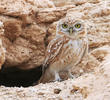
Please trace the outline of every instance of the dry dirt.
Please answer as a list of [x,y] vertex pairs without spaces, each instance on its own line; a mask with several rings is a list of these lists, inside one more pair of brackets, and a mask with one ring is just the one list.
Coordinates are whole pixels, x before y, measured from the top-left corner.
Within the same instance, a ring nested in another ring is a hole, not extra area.
[[[43,84],[42,83],[35,86],[25,87],[27,88],[21,87],[10,87],[0,86],[0,100],[110,100],[110,1],[108,0],[64,0],[63,2],[60,0],[50,0],[52,1],[46,0],[0,0],[0,66],[1,70],[5,68],[17,68],[21,70],[32,70],[30,69],[41,67],[42,63],[44,59],[45,51],[46,47],[51,39],[53,39],[55,35],[55,28],[58,20],[66,16],[71,16],[75,18],[78,17],[84,20],[87,24],[87,28],[89,44],[89,55],[81,61],[81,63],[77,66],[77,70],[72,69],[72,73],[77,77],[74,79],[70,79],[60,82],[54,82]],[[34,75],[39,76],[39,72]]]

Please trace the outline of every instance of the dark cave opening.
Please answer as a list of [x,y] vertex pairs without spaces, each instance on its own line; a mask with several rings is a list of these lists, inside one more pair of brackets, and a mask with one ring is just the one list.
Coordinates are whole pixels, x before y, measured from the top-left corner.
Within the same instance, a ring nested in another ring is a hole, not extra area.
[[42,72],[42,67],[41,66],[30,70],[22,70],[15,67],[11,68],[2,68],[0,71],[0,85],[3,85],[7,87],[16,87],[14,86],[18,87],[22,87],[20,86],[24,87],[33,86],[33,84],[37,83],[37,82],[41,76]]

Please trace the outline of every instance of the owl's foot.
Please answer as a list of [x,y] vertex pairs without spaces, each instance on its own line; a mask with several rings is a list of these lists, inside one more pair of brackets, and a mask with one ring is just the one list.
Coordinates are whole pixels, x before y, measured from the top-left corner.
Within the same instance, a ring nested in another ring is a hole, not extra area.
[[60,82],[63,81],[61,78],[57,80],[53,80],[52,82],[56,82],[56,81]]
[[59,82],[63,80],[61,79],[58,72],[55,72],[55,80],[52,81],[56,82],[54,81],[59,81]]
[[73,76],[71,72],[68,72],[68,77],[72,79],[74,79],[74,74]]

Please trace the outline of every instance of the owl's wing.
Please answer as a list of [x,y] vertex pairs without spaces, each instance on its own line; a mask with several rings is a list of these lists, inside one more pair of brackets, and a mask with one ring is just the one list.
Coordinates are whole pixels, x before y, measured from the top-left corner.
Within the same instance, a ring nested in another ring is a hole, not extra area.
[[64,43],[64,38],[62,37],[58,37],[60,38],[57,38],[53,40],[51,40],[51,41],[47,47],[46,53],[46,57],[44,62],[43,65],[43,73],[45,70],[52,61],[54,61],[54,60],[58,55],[60,53]]

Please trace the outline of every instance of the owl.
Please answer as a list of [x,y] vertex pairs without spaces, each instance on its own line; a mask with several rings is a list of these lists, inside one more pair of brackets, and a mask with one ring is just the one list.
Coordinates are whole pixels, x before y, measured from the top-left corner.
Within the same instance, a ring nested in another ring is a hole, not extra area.
[[68,71],[68,76],[69,78],[73,78],[73,76],[70,71],[72,67],[74,67],[73,69],[77,68],[77,64],[79,64],[81,60],[88,52],[88,41],[87,37],[86,26],[84,21],[80,19],[75,19],[70,17],[66,17],[58,21],[56,28],[56,35],[54,39],[49,42],[51,43],[48,44],[45,56],[45,59],[43,63],[43,73],[39,81],[39,83],[44,83],[49,82],[52,76],[53,77],[55,78],[52,80],[51,81],[61,81],[61,79],[59,75],[59,72],[64,71]]

